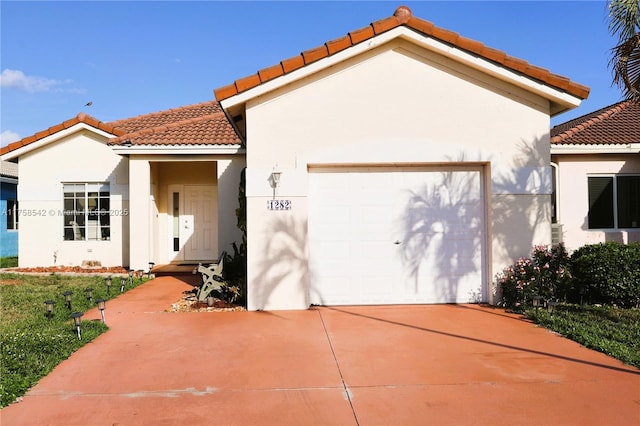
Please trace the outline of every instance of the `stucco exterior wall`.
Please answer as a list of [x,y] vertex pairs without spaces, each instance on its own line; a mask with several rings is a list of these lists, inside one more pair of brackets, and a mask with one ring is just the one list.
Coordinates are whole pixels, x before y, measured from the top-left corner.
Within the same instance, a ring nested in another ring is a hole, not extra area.
[[[247,140],[248,254],[249,309],[283,309],[308,307],[306,291],[308,272],[306,241],[308,165],[355,164],[485,164],[491,195],[491,205],[487,207],[489,246],[487,279],[516,258],[529,253],[532,245],[550,243],[550,229],[549,106],[546,100],[469,68],[462,68],[455,63],[403,41],[394,41],[293,84],[252,100],[247,105]],[[265,203],[274,196],[293,200],[290,212],[268,212]],[[266,273],[273,250],[288,254],[290,259]],[[275,195],[267,180],[275,167],[282,172],[281,183]]]
[[603,154],[599,155],[587,154],[575,154],[573,155],[555,155],[551,158],[558,166],[558,222],[562,225],[564,242],[568,250],[572,251],[586,244],[593,244],[610,241],[626,242],[640,241],[640,230],[634,229],[606,230],[588,230],[588,213],[589,209],[588,188],[588,176],[601,175],[634,174],[640,174],[640,157],[636,154],[621,155],[617,154]]
[[[80,131],[21,156],[20,163],[18,194],[20,202],[19,265],[23,267],[58,265],[79,265],[85,260],[100,261],[103,266],[118,266],[128,263],[128,165],[126,159],[114,153],[106,144],[106,138],[86,130]],[[110,240],[102,241],[63,241],[63,184],[68,182],[108,182],[110,189],[110,209],[118,214],[112,214],[110,222]]]

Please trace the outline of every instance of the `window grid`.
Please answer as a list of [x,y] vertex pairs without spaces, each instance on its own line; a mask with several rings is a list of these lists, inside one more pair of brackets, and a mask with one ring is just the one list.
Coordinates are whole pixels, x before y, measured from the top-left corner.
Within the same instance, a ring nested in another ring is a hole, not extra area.
[[64,240],[68,241],[79,240],[110,240],[110,192],[108,183],[63,183],[63,192],[64,223],[63,227]]

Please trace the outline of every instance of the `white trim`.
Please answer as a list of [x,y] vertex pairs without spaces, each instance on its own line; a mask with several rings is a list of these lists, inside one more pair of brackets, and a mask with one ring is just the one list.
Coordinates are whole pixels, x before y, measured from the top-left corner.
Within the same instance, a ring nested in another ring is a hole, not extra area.
[[550,153],[552,154],[614,154],[618,153],[627,154],[635,154],[640,153],[640,143],[633,143],[629,144],[592,144],[586,145],[564,144],[551,144]]
[[29,144],[20,148],[16,149],[1,156],[0,158],[5,161],[20,157],[20,156],[47,145],[51,143],[73,134],[81,130],[87,130],[91,132],[107,138],[112,138],[116,135],[114,135],[82,122],[80,122],[68,128],[61,130]]
[[553,115],[580,106],[581,99],[502,66],[453,46],[439,41],[431,37],[422,35],[411,29],[401,26],[315,62],[289,73],[259,85],[246,91],[221,101],[221,106],[226,110],[235,106],[243,104],[252,99],[289,84],[363,53],[397,38],[401,38],[460,63],[517,86],[543,97],[560,106],[553,110]]
[[142,146],[110,146],[115,153],[121,155],[161,155],[165,154],[170,155],[207,155],[205,154],[217,155],[244,154],[245,150],[240,144],[234,145],[220,145],[216,146],[204,145],[182,145]]
[[552,194],[555,189],[555,203],[556,223],[562,223],[560,219],[561,215],[561,211],[560,200],[561,200],[560,193],[560,169],[557,163],[553,162],[550,162],[551,171],[555,170],[555,178],[551,180],[553,181]]

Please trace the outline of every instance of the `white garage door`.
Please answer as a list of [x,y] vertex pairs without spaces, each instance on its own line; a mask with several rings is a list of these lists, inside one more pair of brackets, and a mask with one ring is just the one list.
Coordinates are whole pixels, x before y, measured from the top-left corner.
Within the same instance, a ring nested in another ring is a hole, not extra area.
[[463,303],[487,300],[486,286],[483,282],[485,229],[482,168],[440,167],[362,167],[349,169],[337,168],[310,168],[309,250],[310,262],[310,300],[312,304],[331,305],[429,303]]

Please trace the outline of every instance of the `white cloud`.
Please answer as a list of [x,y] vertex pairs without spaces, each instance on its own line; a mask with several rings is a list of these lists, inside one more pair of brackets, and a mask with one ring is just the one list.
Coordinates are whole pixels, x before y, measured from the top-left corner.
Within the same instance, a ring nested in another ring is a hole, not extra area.
[[58,81],[41,77],[25,75],[22,71],[18,70],[4,69],[0,75],[0,87],[12,88],[26,91],[31,93],[38,92],[46,92],[63,83],[63,82]]
[[17,141],[21,139],[20,135],[14,132],[9,130],[5,130],[0,133],[0,146],[4,146],[12,142],[13,142]]

